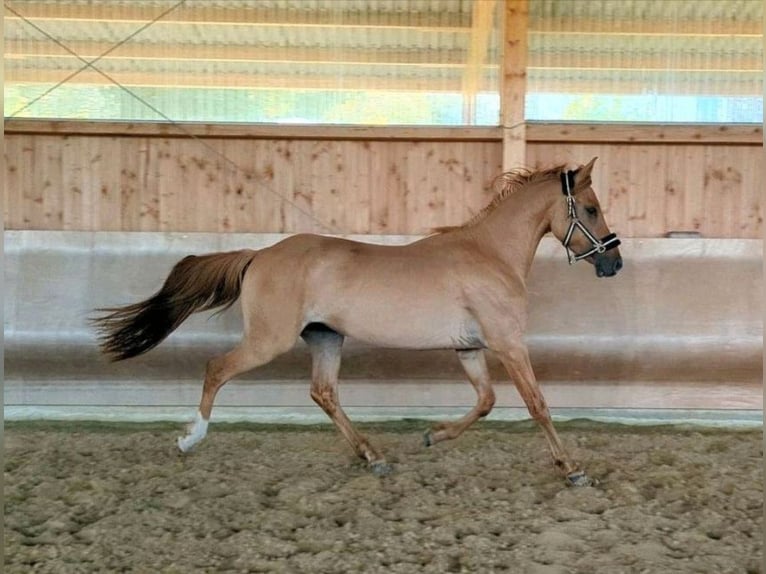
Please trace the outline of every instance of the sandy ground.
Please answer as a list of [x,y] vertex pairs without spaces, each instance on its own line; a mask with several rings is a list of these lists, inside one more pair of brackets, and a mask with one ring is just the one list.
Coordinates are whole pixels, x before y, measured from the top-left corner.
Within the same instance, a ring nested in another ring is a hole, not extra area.
[[479,423],[457,440],[424,449],[420,438],[426,424],[421,421],[361,426],[395,465],[395,473],[382,479],[372,476],[330,426],[212,425],[208,437],[192,455],[180,456],[173,446],[182,424],[112,425],[89,423],[7,423],[5,430],[5,572],[174,572],[401,573],[418,572],[609,573],[761,573],[763,506],[762,432],[608,426],[586,422],[558,423],[563,440],[601,485],[594,488],[567,488],[551,467],[542,435],[531,423]]

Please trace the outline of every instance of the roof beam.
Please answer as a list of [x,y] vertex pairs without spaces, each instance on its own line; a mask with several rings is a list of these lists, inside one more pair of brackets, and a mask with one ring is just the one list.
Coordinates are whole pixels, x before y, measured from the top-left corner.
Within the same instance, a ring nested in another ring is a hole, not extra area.
[[[459,92],[462,86],[460,77],[436,79],[387,76],[386,77],[362,76],[347,74],[341,79],[334,76],[270,75],[258,75],[243,73],[208,74],[200,73],[176,73],[116,72],[108,71],[108,75],[121,85],[131,87],[207,88],[246,89],[307,89],[357,91],[379,90],[396,91]],[[13,70],[6,67],[5,74],[6,87],[10,84],[54,84],[60,82],[75,70],[48,69],[34,70],[26,68]],[[79,72],[66,84],[70,85],[106,85],[115,83],[100,73],[87,69]]]
[[[247,25],[305,27],[403,28],[442,32],[447,30],[468,33],[470,29],[470,15],[466,13],[438,11],[345,12],[341,9],[330,11],[312,10],[308,1],[304,10],[263,8],[257,6],[247,7],[236,6],[228,7],[224,2],[206,6],[197,2],[184,4],[160,19],[165,23],[208,25]],[[16,2],[11,5],[13,9],[27,19],[39,21],[54,20],[86,22],[149,22],[161,15],[170,6],[142,6],[113,3],[107,4],[79,4],[64,2]],[[12,14],[6,13],[6,19],[15,19]],[[376,3],[369,3],[369,7],[375,7]]]
[[[108,55],[107,59],[116,59],[177,61],[227,61],[238,62],[333,63],[399,65],[463,66],[465,61],[465,51],[461,49],[390,50],[345,48],[281,47],[206,44],[159,45],[130,42],[119,47]],[[5,59],[16,59],[70,56],[64,50],[49,40],[33,41],[6,39]],[[69,41],[66,47],[87,60],[97,58],[114,46],[111,42]]]

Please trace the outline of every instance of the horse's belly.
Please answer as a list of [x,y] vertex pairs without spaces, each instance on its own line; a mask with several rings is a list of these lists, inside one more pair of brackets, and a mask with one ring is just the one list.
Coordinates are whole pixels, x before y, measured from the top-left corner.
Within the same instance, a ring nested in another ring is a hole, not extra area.
[[417,316],[413,317],[402,316],[395,320],[381,318],[377,321],[366,322],[356,321],[352,318],[334,327],[349,337],[373,346],[408,349],[456,349],[481,348],[485,346],[484,339],[478,326],[472,319],[462,317],[450,320],[435,321],[431,319],[418,320]]
[[403,257],[399,258],[370,257],[358,260],[355,265],[326,265],[312,275],[312,285],[316,286],[309,298],[306,307],[306,319],[323,323],[347,336],[374,346],[394,348],[425,349],[477,348],[483,346],[481,331],[465,304],[461,286],[454,276],[432,259]]

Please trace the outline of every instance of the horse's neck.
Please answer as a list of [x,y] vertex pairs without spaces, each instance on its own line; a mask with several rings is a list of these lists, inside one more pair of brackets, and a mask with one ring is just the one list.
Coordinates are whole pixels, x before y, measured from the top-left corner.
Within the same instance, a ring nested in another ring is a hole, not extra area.
[[487,218],[477,225],[476,230],[492,250],[511,267],[522,270],[523,277],[528,273],[541,238],[550,228],[549,210],[555,198],[548,186],[535,189],[521,189],[504,199]]

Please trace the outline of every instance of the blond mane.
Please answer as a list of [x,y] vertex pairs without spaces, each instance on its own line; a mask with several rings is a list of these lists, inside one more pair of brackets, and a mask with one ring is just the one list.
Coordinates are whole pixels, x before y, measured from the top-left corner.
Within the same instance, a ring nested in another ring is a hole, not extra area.
[[[492,200],[469,220],[460,225],[439,227],[434,229],[434,233],[443,233],[468,227],[475,225],[485,219],[501,203],[509,196],[527,185],[559,178],[561,173],[567,168],[562,164],[547,169],[533,170],[526,168],[517,168],[501,174],[494,179],[491,186],[497,193]],[[576,181],[575,188],[579,189],[592,183],[589,177],[582,181]]]

